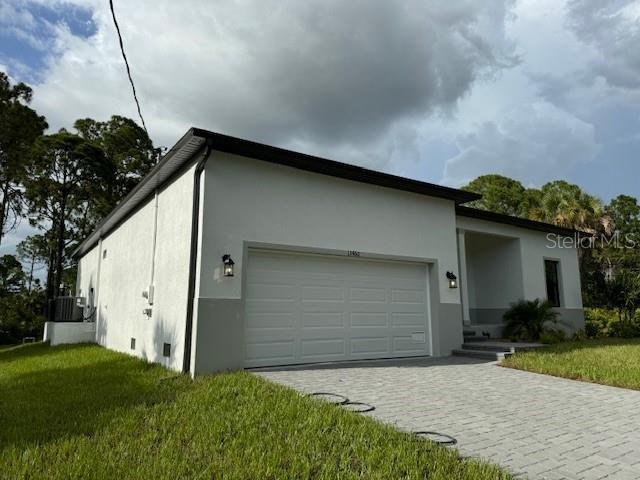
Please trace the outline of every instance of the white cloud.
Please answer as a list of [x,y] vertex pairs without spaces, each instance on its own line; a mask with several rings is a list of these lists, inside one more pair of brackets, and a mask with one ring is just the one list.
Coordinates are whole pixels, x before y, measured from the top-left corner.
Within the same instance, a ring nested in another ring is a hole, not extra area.
[[[118,0],[115,5],[149,131],[156,144],[170,146],[190,126],[197,126],[430,181],[444,180],[458,185],[470,176],[491,171],[512,172],[527,184],[539,183],[541,178],[567,176],[584,182],[601,174],[615,158],[605,158],[606,146],[618,141],[617,159],[637,151],[637,118],[630,115],[640,107],[640,89],[619,86],[613,73],[625,78],[624,71],[602,70],[603,59],[619,63],[625,68],[635,68],[637,25],[640,2],[619,1],[612,3],[557,0],[460,0],[410,1],[398,4],[381,0],[328,1],[258,0],[173,2],[169,0],[126,2]],[[96,33],[88,39],[75,36],[61,24],[55,24],[53,50],[39,84],[34,85],[34,104],[55,130],[87,115],[101,120],[115,113],[137,118],[107,3],[102,0],[72,0],[73,4],[92,9]],[[70,4],[61,0],[36,0],[58,11]],[[22,79],[16,63],[0,56],[15,78]],[[587,171],[580,167],[597,152]],[[604,28],[612,15],[614,29]],[[553,158],[557,165],[551,165],[543,158]],[[594,138],[605,146],[599,151]],[[514,51],[520,62],[514,66]]]
[[[340,160],[362,162],[381,166],[392,156],[399,126],[438,112],[452,111],[462,97],[469,93],[477,77],[491,75],[511,65],[512,44],[506,39],[504,24],[511,6],[511,0],[495,0],[488,2],[411,1],[402,3],[358,0],[278,1],[195,1],[188,4],[166,0],[149,2],[116,2],[116,9],[149,132],[158,144],[170,145],[190,126],[194,125],[284,146],[297,145],[310,152],[337,157],[335,151],[348,157]],[[65,51],[50,58],[43,82],[35,87],[35,107],[46,115],[52,127],[69,126],[76,118],[86,116],[101,118],[117,113],[137,118],[106,2],[93,2],[97,33],[88,39],[79,38],[60,28],[57,32],[57,45]]]
[[626,0],[610,2],[603,2],[599,0],[572,0],[568,2],[567,15],[567,23],[579,40],[594,47],[598,54],[590,63],[589,67],[583,72],[586,79],[592,79],[601,76],[612,86],[630,89],[640,89],[640,56],[637,49],[640,44],[640,0]]
[[566,177],[575,167],[586,164],[593,160],[599,149],[593,125],[585,122],[547,102],[539,102],[520,106],[509,112],[497,121],[487,121],[478,126],[475,131],[462,135],[458,139],[459,154],[446,161],[444,183],[460,186],[483,174],[496,173],[521,180],[526,184],[539,185],[550,180]]

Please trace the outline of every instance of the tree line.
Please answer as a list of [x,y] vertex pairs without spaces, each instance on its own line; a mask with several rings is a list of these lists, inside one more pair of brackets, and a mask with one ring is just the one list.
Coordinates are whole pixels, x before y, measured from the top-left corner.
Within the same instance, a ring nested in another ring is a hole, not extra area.
[[[28,222],[38,232],[29,236],[18,245],[16,255],[0,256],[0,343],[17,340],[26,335],[40,335],[49,301],[75,282],[75,266],[71,253],[77,246],[158,161],[161,151],[155,147],[145,131],[129,118],[114,116],[104,122],[88,118],[76,120],[71,131],[64,129],[46,135],[47,120],[30,107],[33,92],[31,87],[23,83],[12,84],[5,72],[0,72],[0,246],[8,234],[17,229],[21,222]],[[43,286],[37,276],[41,264],[46,270],[46,279]]]

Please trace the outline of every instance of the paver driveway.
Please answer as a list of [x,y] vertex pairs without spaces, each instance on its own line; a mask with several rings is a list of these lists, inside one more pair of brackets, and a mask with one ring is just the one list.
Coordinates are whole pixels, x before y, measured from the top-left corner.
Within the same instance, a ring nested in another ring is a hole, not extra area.
[[640,392],[580,382],[509,369],[470,359],[449,357],[437,359],[399,360],[350,364],[298,367],[254,371],[259,375],[305,392],[326,391],[345,395],[353,401],[367,402],[377,408],[370,415],[408,431],[425,430],[442,432],[458,439],[457,447],[463,455],[479,457],[498,463],[515,474],[531,478],[556,479],[640,479]]

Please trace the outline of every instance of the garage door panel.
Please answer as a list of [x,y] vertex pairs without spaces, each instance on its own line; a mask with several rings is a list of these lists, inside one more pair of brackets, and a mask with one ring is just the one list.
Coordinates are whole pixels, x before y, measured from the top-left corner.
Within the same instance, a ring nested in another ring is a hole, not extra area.
[[345,302],[315,301],[308,301],[306,302],[301,302],[298,304],[297,311],[305,313],[341,313],[345,311]]
[[407,289],[393,289],[391,292],[391,299],[392,303],[397,303],[401,304],[404,303],[419,304],[421,305],[425,303],[426,292],[423,290],[411,289],[405,288]]
[[362,302],[373,303],[387,303],[387,290],[379,288],[362,288],[349,288],[349,299],[351,303],[358,303]]
[[249,328],[268,329],[275,328],[293,328],[296,326],[297,318],[297,314],[293,312],[286,313],[282,312],[276,312],[272,313],[266,312],[261,312],[259,313],[246,313],[245,316],[246,327]]
[[273,361],[282,361],[288,363],[295,361],[294,348],[294,341],[280,341],[278,342],[271,342],[249,343],[245,344],[245,356],[248,361],[256,361],[261,363]]
[[302,313],[302,326],[305,327],[326,328],[339,327],[344,327],[344,313],[341,311],[337,311],[333,312],[306,312]]
[[418,354],[424,352],[426,348],[426,342],[418,342],[413,340],[411,335],[408,336],[397,336],[393,338],[393,349],[394,353],[411,354],[411,353]]
[[390,315],[391,319],[391,325],[394,327],[407,327],[424,326],[424,313],[420,312],[421,313],[393,313]]
[[247,286],[247,297],[256,300],[268,300],[272,301],[281,300],[292,300],[297,298],[297,288],[295,284],[279,284],[257,283],[249,283]]
[[301,268],[297,271],[291,272],[288,278],[292,278],[298,282],[302,282],[307,285],[314,286],[322,286],[339,284],[343,281],[344,275],[335,269],[331,269],[331,272],[324,272],[314,271],[313,268],[317,268],[317,264],[314,264],[304,269]]
[[310,301],[337,301],[344,302],[344,288],[338,287],[319,285],[311,286],[305,285],[301,287],[301,299],[303,302]]
[[245,303],[245,311],[247,315],[266,313],[271,313],[275,314],[280,313],[285,314],[295,313],[299,311],[299,304],[294,301],[260,300],[262,301],[248,300]]
[[340,327],[308,327],[304,329],[304,337],[300,337],[300,341],[311,340],[340,339],[345,339],[345,329]]
[[305,339],[301,341],[301,350],[300,354],[302,358],[306,358],[313,357],[320,361],[323,359],[328,359],[331,357],[344,357],[346,353],[345,346],[345,338],[319,338],[317,339]]
[[248,259],[245,301],[246,327],[245,331],[246,353],[245,365],[249,367],[287,364],[428,354],[426,341],[416,343],[412,337],[416,331],[421,333],[424,341],[427,329],[427,278],[425,265],[352,258],[251,250]]
[[376,312],[375,311],[371,312],[353,312],[349,315],[351,327],[388,327],[388,317],[387,313]]
[[372,337],[357,337],[351,339],[351,352],[353,355],[368,356],[370,355],[382,357],[391,354],[390,343],[390,339],[386,336]]
[[250,328],[246,329],[246,333],[249,335],[250,341],[246,343],[261,344],[271,343],[275,344],[281,342],[287,343],[296,341],[297,337],[293,328],[286,327],[284,328]]

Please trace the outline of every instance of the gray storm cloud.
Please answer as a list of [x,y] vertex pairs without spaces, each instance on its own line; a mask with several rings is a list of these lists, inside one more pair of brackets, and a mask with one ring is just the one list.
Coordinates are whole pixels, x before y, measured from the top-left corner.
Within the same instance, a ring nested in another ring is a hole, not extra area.
[[[506,37],[504,25],[512,5],[510,1],[416,1],[396,2],[360,0],[284,1],[242,1],[192,2],[188,8],[181,2],[157,1],[151,2],[119,2],[118,11],[134,75],[152,136],[160,143],[171,144],[188,126],[195,125],[285,146],[295,144],[317,151],[341,150],[366,152],[374,147],[381,152],[394,125],[438,111],[450,112],[480,76],[491,75],[513,64],[512,45]],[[55,126],[67,126],[81,114],[101,117],[118,111],[133,116],[130,94],[126,86],[110,20],[102,2],[95,3],[96,36],[82,41],[62,32],[60,41],[69,48],[51,59],[42,84],[38,86],[37,104]]]
[[619,0],[605,3],[601,0],[571,0],[567,6],[567,24],[581,41],[591,45],[601,54],[591,62],[591,68],[586,71],[586,76],[591,78],[602,77],[612,86],[633,89],[640,89],[640,3],[636,0]]
[[538,185],[554,179],[561,178],[577,166],[590,164],[600,148],[597,142],[593,125],[585,122],[547,102],[537,102],[533,104],[520,105],[504,115],[500,122],[488,121],[479,126],[475,131],[462,135],[458,139],[459,154],[448,160],[445,167],[444,182],[453,185],[463,185],[483,174],[496,173],[522,180],[526,184]]

